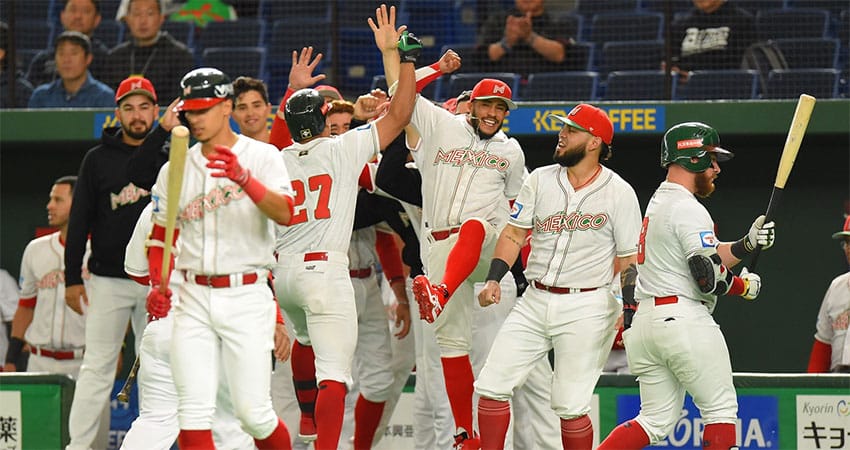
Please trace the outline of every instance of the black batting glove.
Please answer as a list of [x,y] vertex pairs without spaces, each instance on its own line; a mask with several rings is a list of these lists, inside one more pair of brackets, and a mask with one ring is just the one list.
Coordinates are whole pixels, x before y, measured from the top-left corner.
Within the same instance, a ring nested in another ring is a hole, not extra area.
[[417,59],[421,54],[422,46],[421,40],[411,33],[404,31],[401,36],[398,43],[398,48],[400,56],[400,61],[403,63],[407,62],[411,63],[415,63]]
[[624,305],[623,310],[623,329],[626,330],[630,328],[632,323],[633,317],[636,311],[631,305]]

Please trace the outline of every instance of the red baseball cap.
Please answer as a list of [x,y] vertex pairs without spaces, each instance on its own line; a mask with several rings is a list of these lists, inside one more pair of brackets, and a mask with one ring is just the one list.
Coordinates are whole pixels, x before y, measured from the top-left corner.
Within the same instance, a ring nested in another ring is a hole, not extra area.
[[492,99],[499,99],[505,102],[509,109],[512,110],[516,109],[517,105],[512,101],[512,89],[504,82],[497,79],[485,78],[476,84],[472,91],[470,101]]
[[845,221],[843,227],[842,231],[837,232],[832,235],[833,240],[834,239],[842,239],[846,237],[850,236],[850,216],[848,216]]
[[120,84],[116,92],[115,99],[116,103],[120,103],[126,96],[137,94],[145,95],[155,103],[157,102],[157,95],[151,81],[143,77],[137,76],[132,76],[123,80]]
[[607,114],[601,109],[589,104],[579,104],[572,109],[567,117],[557,116],[553,116],[561,121],[571,126],[587,132],[602,139],[606,144],[611,145],[613,137],[613,126]]
[[313,88],[316,90],[324,97],[329,97],[335,100],[345,100],[340,93],[335,87],[328,85],[320,85]]

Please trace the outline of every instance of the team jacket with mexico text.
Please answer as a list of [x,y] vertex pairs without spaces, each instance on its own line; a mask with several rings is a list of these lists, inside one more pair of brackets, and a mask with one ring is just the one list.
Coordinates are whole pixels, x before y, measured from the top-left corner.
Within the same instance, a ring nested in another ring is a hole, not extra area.
[[81,271],[87,238],[91,233],[91,255],[88,262],[88,270],[95,275],[120,278],[127,278],[124,268],[124,252],[138,218],[150,199],[150,192],[137,187],[130,182],[126,174],[127,162],[137,147],[122,143],[120,127],[103,130],[102,143],[88,151],[82,162],[74,192],[65,252],[65,286],[82,284]]

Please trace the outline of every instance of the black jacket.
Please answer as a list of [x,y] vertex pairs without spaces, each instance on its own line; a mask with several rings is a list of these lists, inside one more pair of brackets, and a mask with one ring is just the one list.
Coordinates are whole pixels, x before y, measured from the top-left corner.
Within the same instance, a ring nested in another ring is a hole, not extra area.
[[101,80],[113,89],[117,89],[121,81],[131,75],[143,75],[151,81],[158,95],[158,104],[167,105],[181,94],[179,84],[183,76],[195,67],[194,58],[192,53],[187,46],[175,39],[166,32],[161,32],[159,39],[154,45],[147,47],[137,47],[132,40],[118,45],[109,52],[104,70],[104,76]]

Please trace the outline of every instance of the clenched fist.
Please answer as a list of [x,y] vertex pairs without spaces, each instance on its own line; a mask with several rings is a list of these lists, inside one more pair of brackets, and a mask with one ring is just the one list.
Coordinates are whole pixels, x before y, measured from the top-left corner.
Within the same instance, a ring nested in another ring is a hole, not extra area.
[[762,283],[759,275],[757,274],[748,272],[747,268],[745,267],[741,269],[740,278],[744,280],[745,286],[744,292],[740,295],[747,300],[754,300],[759,295]]
[[161,292],[160,285],[153,285],[148,295],[146,302],[146,308],[152,320],[154,320],[167,317],[171,307],[171,301],[172,291],[167,288],[165,293]]

